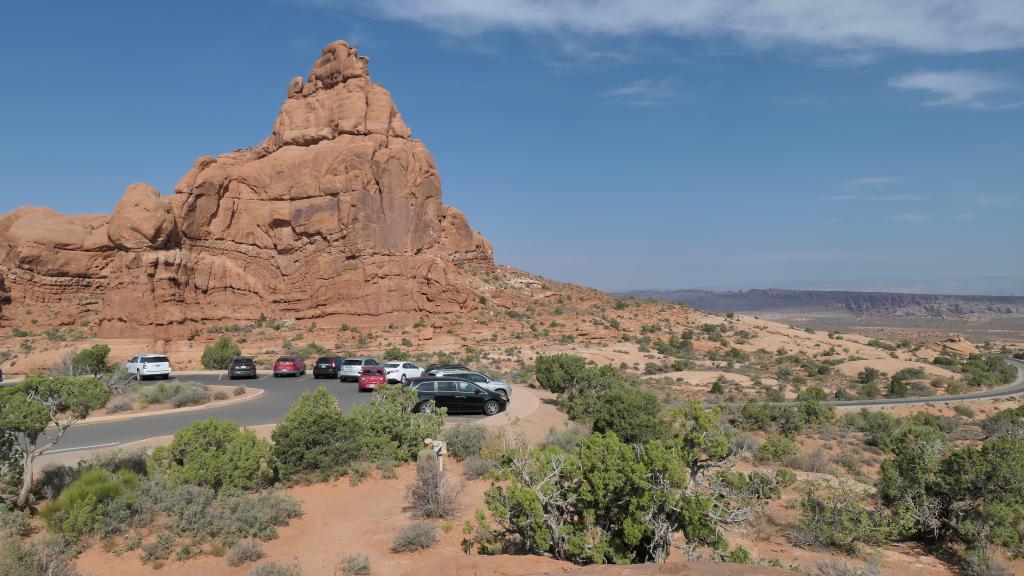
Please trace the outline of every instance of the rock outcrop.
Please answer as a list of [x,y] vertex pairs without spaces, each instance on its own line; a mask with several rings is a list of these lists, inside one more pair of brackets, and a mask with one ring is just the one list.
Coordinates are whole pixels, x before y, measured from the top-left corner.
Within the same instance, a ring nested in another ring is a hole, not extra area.
[[266,315],[296,319],[369,315],[414,315],[463,311],[477,306],[467,268],[494,266],[489,242],[470,228],[462,212],[442,204],[438,170],[425,146],[413,138],[386,89],[371,82],[366,58],[342,40],[326,46],[306,80],[293,78],[271,134],[255,147],[197,160],[167,198],[147,184],[131,184],[111,216],[68,216],[43,208],[21,208],[0,219],[0,319],[9,322],[14,314],[43,308],[55,322],[69,324],[80,318],[94,319],[101,335],[153,333],[180,330],[204,321],[242,321]]

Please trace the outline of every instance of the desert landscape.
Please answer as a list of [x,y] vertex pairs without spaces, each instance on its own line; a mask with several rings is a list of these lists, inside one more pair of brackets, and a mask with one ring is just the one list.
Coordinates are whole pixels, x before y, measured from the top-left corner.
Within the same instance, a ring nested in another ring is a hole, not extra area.
[[[1024,573],[1024,297],[773,289],[607,291],[526,271],[495,259],[495,248],[458,208],[443,202],[440,165],[408,126],[389,91],[371,79],[370,61],[351,41],[330,40],[305,74],[279,83],[284,99],[263,141],[216,156],[200,156],[167,195],[146,182],[129,184],[109,216],[23,205],[0,217],[0,484],[0,574],[15,576],[129,576],[138,574],[260,576],[607,574],[876,576],[884,574],[995,576]],[[603,92],[602,102],[637,92]],[[646,89],[654,102],[673,91]]]

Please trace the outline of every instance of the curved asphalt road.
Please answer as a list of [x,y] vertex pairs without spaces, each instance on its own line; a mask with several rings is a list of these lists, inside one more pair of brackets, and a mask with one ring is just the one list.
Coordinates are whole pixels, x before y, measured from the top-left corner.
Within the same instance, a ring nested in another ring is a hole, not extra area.
[[884,398],[869,400],[828,401],[822,402],[838,407],[884,407],[911,404],[943,403],[957,401],[991,399],[1024,393],[1024,362],[1010,358],[1005,359],[1017,368],[1017,376],[1014,381],[1006,386],[972,393],[924,397],[902,398]]
[[[259,379],[230,381],[224,376],[178,374],[176,380],[215,385],[245,385],[263,389],[265,393],[252,400],[232,405],[185,412],[107,422],[90,423],[87,419],[68,430],[58,447],[46,453],[53,454],[82,450],[114,448],[119,445],[155,437],[172,435],[192,422],[212,418],[229,420],[243,426],[253,426],[276,423],[281,419],[303,392],[323,385],[340,401],[344,411],[373,398],[371,393],[359,393],[356,382],[340,382],[336,379],[314,379],[312,374],[296,378],[274,378],[267,374],[261,375]],[[475,420],[483,416],[449,416],[449,420]]]
[[[57,449],[47,452],[53,454],[82,450],[112,448],[124,444],[155,437],[171,435],[194,421],[211,418],[227,419],[243,426],[255,426],[278,422],[303,392],[324,385],[340,401],[344,409],[369,401],[373,394],[359,393],[355,382],[340,382],[335,379],[314,380],[311,374],[300,378],[273,378],[265,374],[260,379],[234,382],[264,389],[265,393],[256,399],[233,405],[180,413],[90,424],[87,420],[69,430]],[[989,399],[1024,393],[1024,362],[1009,359],[1019,369],[1015,382],[1004,387],[973,393],[943,396],[890,399],[831,401],[824,402],[839,407],[885,407],[889,406]],[[177,379],[207,384],[233,384],[224,378],[214,375],[179,375]],[[451,420],[474,420],[483,416],[451,416]]]

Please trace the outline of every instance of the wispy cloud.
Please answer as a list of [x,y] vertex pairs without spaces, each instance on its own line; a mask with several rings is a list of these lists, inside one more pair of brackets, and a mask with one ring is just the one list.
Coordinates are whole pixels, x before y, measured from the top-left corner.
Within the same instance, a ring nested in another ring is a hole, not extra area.
[[1004,194],[1006,195],[979,195],[976,200],[978,206],[986,208],[1008,208],[1020,206],[1024,206],[1024,195]]
[[824,47],[841,52],[866,53],[874,49],[894,48],[930,53],[963,53],[1024,48],[1024,4],[1012,1],[987,0],[965,3],[960,0],[870,0],[858,2],[823,2],[815,0],[557,0],[379,0],[370,7],[354,0],[297,0],[331,6],[361,9],[379,17],[412,21],[452,34],[465,35],[504,29],[543,33],[617,36],[655,33],[677,36],[709,36],[734,37],[757,47],[783,43]]
[[923,196],[916,194],[876,194],[854,193],[849,193],[845,194],[838,194],[825,197],[831,200],[844,201],[864,200],[871,201],[896,202],[905,202],[921,200]]
[[866,176],[844,182],[844,188],[875,188],[901,182],[907,181],[908,177],[898,176]]
[[971,221],[977,218],[977,214],[970,212],[965,212],[956,214],[951,218],[954,220],[963,222],[967,221]]
[[908,181],[909,178],[901,176],[866,176],[844,182],[842,186],[846,191],[842,193],[824,196],[829,200],[846,201],[910,202],[922,199],[921,194],[903,193],[884,193],[877,190],[890,185]]
[[925,213],[904,213],[888,216],[889,219],[909,223],[923,223],[932,219],[932,215]]
[[937,98],[924,102],[929,106],[956,106],[976,109],[995,110],[1009,109],[1024,106],[1024,102],[1015,102],[997,103],[990,100],[992,95],[1010,90],[1014,86],[1008,80],[996,74],[967,70],[951,70],[947,71],[918,71],[891,79],[888,84],[895,88],[910,90],[920,90],[932,93]]
[[639,106],[647,106],[665,104],[679,95],[678,83],[670,79],[662,79],[642,78],[622,86],[610,89],[600,94],[603,99]]

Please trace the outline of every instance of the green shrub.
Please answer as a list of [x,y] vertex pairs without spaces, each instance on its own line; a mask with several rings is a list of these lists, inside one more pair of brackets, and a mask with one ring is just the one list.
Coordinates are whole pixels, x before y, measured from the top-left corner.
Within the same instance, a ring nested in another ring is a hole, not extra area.
[[348,419],[359,427],[361,435],[358,441],[362,451],[362,457],[369,461],[378,461],[383,458],[390,458],[396,461],[407,461],[415,457],[421,446],[424,438],[439,437],[446,417],[446,412],[443,408],[435,410],[430,413],[414,413],[413,408],[418,404],[418,392],[409,388],[394,385],[377,389],[371,402],[359,405],[352,409]]
[[984,548],[972,548],[965,551],[961,556],[958,574],[961,576],[1012,576],[1012,572],[1000,563],[994,558],[992,558]]
[[236,344],[227,335],[222,335],[211,345],[205,347],[201,358],[201,362],[204,368],[212,370],[226,370],[229,366],[232,359],[241,355],[241,348]]
[[397,533],[392,542],[391,547],[392,552],[398,553],[411,552],[427,549],[433,547],[439,539],[433,522],[417,522],[403,528]]
[[783,487],[788,487],[793,485],[796,481],[796,473],[787,468],[781,468],[776,471],[776,479],[779,485]]
[[742,546],[737,546],[726,554],[725,559],[727,562],[741,564],[748,564],[752,562],[753,558],[750,552]]
[[861,384],[867,384],[875,382],[879,378],[881,374],[879,370],[871,367],[867,367],[857,373],[856,378],[857,382]]
[[535,360],[536,378],[541,387],[555,393],[561,393],[573,386],[586,368],[586,361],[583,357],[565,354],[558,354],[554,355],[538,355]]
[[787,457],[795,455],[798,451],[797,447],[794,441],[788,437],[776,434],[771,434],[761,444],[757,449],[755,453],[758,460],[768,462],[779,462]]
[[154,404],[171,404],[175,398],[180,397],[179,403],[191,400],[197,401],[204,393],[208,402],[209,395],[205,388],[190,382],[161,382],[154,385],[139,388],[137,395],[139,402],[144,406]]
[[142,544],[141,549],[142,553],[139,559],[144,563],[151,563],[168,559],[173,551],[174,547],[174,538],[171,534],[165,533],[160,533],[153,542]]
[[0,574],[15,576],[79,576],[78,572],[74,565],[75,546],[64,537],[49,537],[41,541],[31,542],[24,542],[20,539],[0,535]]
[[362,436],[359,422],[352,418],[345,418],[337,406],[334,398],[324,386],[315,390],[304,392],[281,421],[272,434],[275,456],[277,460],[281,477],[288,480],[306,476],[324,479],[343,474],[351,462],[360,457],[362,448],[359,440]]
[[407,360],[411,357],[408,352],[398,347],[392,346],[383,353],[383,361],[402,361]]
[[111,368],[108,364],[107,360],[110,352],[110,347],[105,344],[97,344],[93,346],[77,352],[72,359],[72,365],[75,369],[91,375],[96,376],[109,372]]
[[251,430],[241,429],[234,423],[222,420],[210,419],[193,423],[177,432],[171,445],[154,449],[149,461],[149,469],[152,477],[165,478],[176,485],[189,484],[208,487],[215,491],[228,490],[249,490],[267,486],[274,480],[276,463],[271,444],[257,437]]
[[51,530],[75,539],[94,532],[100,527],[106,509],[118,498],[131,495],[139,488],[139,477],[133,472],[124,469],[115,474],[103,469],[96,468],[85,471],[80,478],[70,484],[56,500],[51,501],[44,506],[40,513]]
[[843,483],[835,484],[822,481],[808,484],[800,503],[801,517],[791,537],[798,546],[817,548],[835,548],[850,554],[856,553],[858,545],[884,546],[894,540],[898,531],[887,516],[867,508],[863,505],[864,495],[848,484]]
[[661,403],[654,393],[637,388],[624,386],[613,388],[601,394],[592,421],[593,431],[602,433],[613,432],[623,441],[629,443],[642,443],[667,436],[670,426],[661,413]]
[[226,556],[226,560],[229,566],[233,567],[237,567],[247,563],[255,562],[261,559],[264,554],[259,540],[251,539],[246,539],[238,542],[229,549]]
[[490,432],[483,426],[471,423],[465,423],[456,426],[445,431],[444,435],[449,453],[454,457],[461,461],[474,456],[479,456],[488,439]]

